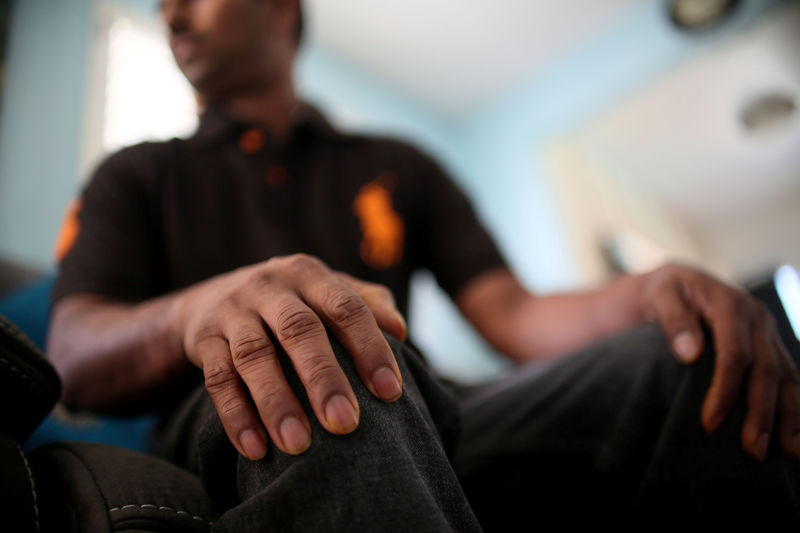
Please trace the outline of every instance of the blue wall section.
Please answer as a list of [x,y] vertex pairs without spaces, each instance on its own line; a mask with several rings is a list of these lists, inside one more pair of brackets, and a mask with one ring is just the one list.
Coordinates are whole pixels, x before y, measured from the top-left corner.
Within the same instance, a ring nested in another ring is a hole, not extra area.
[[65,206],[75,191],[81,147],[81,138],[91,25],[91,0],[19,0],[13,3],[0,128],[0,253],[39,267],[49,267],[51,260],[51,252]]

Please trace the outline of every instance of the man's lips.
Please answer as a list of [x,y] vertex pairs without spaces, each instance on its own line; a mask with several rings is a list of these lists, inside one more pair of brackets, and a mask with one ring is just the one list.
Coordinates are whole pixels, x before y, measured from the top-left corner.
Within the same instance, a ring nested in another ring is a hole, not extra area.
[[170,38],[170,47],[177,63],[180,65],[190,60],[198,48],[199,42],[198,38],[189,34],[181,33],[183,34],[172,35]]

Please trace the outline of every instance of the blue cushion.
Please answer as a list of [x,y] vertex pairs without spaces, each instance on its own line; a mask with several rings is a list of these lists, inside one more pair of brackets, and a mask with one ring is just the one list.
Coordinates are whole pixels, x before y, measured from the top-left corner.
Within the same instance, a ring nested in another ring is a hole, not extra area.
[[[40,425],[23,445],[28,452],[44,444],[59,441],[87,441],[115,445],[138,451],[146,451],[149,435],[155,422],[155,416],[121,417],[100,416],[85,414],[73,415],[59,405]],[[0,313],[12,322],[41,349],[44,349],[48,325],[50,308],[50,298],[55,279],[52,274],[25,285],[4,296],[0,301]]]
[[40,349],[44,348],[49,317],[49,309],[50,297],[54,283],[54,276],[47,276],[26,284],[14,290],[0,299],[0,313],[10,320],[21,331],[37,345]]

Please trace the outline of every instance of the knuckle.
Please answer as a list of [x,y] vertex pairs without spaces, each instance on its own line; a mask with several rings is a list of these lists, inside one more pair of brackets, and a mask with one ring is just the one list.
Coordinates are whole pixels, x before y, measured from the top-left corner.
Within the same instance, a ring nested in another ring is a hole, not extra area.
[[752,363],[752,359],[749,354],[745,352],[742,348],[737,346],[733,348],[729,351],[730,363],[730,371],[733,373],[741,372]]
[[241,308],[240,296],[233,292],[231,292],[220,299],[216,308],[216,315],[222,317],[231,316],[235,314],[237,310]]
[[216,320],[211,322],[206,322],[199,325],[189,337],[192,341],[192,345],[196,346],[211,339],[222,337],[222,332]]
[[743,311],[752,321],[755,317],[757,312],[757,303],[739,290],[731,288],[726,286],[725,294],[727,298],[726,307],[731,310],[736,310],[737,314]]
[[216,364],[204,367],[204,381],[206,390],[213,396],[231,388],[235,384],[237,377],[235,373],[230,368],[225,365]]
[[776,362],[772,360],[767,361],[757,365],[753,368],[753,372],[758,380],[759,379],[771,382],[778,382],[781,377],[781,372]]
[[719,360],[717,364],[718,368],[718,372],[723,378],[725,382],[731,382],[743,374],[744,368],[741,358],[735,355],[735,352],[728,352],[729,357],[724,359]]
[[305,384],[311,388],[323,388],[331,385],[336,381],[336,377],[338,373],[338,366],[332,359],[324,355],[314,355],[306,358],[302,363]]
[[663,281],[669,280],[675,282],[682,276],[690,275],[690,269],[688,269],[684,266],[675,262],[667,262],[653,272]]
[[277,330],[276,335],[282,343],[289,343],[298,342],[318,334],[322,327],[319,319],[310,309],[306,309],[294,307],[288,307],[281,311],[277,319]]
[[673,308],[662,311],[661,322],[662,326],[671,337],[679,333],[686,331],[694,332],[698,329],[695,321],[693,321],[693,317],[687,314],[685,310],[681,308]]
[[265,335],[257,332],[248,332],[239,337],[231,343],[231,352],[234,364],[238,367],[248,365],[259,360],[274,358],[276,353],[274,348]]
[[726,362],[728,366],[735,368],[741,367],[749,363],[751,358],[750,356],[743,346],[744,342],[734,342],[727,348],[726,352],[728,357]]
[[294,273],[302,275],[303,274],[307,274],[318,271],[324,267],[321,261],[309,255],[300,253],[292,255],[287,258],[287,264],[290,270]]
[[662,266],[659,270],[668,276],[674,276],[678,274],[682,269],[680,265],[673,261],[669,261]]
[[368,312],[368,309],[362,299],[355,294],[345,291],[331,291],[327,297],[325,307],[328,317],[336,323],[342,325],[348,325],[363,319]]
[[752,321],[754,320],[758,311],[756,302],[736,289],[730,288],[726,288],[725,297],[725,303],[727,308],[733,311],[737,314],[743,314]]
[[269,286],[275,283],[275,276],[270,269],[264,268],[258,268],[250,272],[248,278],[248,283],[252,288],[259,289]]
[[383,300],[388,301],[394,303],[394,297],[392,292],[389,288],[384,285],[375,284],[373,290],[377,297]]
[[246,406],[242,399],[235,395],[229,395],[223,399],[218,400],[217,405],[217,411],[220,417],[224,419],[230,416],[241,412]]
[[273,383],[265,383],[259,387],[253,396],[256,403],[260,411],[264,413],[269,413],[273,415],[279,412],[281,406],[287,403],[287,399],[283,391]]

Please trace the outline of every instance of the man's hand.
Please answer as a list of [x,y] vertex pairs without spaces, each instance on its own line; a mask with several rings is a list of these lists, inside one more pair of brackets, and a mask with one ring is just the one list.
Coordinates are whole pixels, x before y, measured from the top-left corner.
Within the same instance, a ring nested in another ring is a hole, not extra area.
[[273,339],[285,350],[305,387],[315,415],[326,430],[338,434],[348,434],[358,426],[359,407],[354,394],[332,351],[325,328],[329,327],[349,352],[364,383],[375,396],[386,401],[396,400],[402,395],[401,375],[394,357],[380,329],[400,338],[405,338],[405,325],[387,288],[331,271],[319,260],[304,254],[270,260],[210,279],[185,291],[176,302],[176,327],[189,360],[203,371],[206,386],[230,440],[241,454],[254,460],[265,456],[267,443],[265,430],[283,452],[300,454],[310,446],[310,424],[300,404],[287,383],[280,366]]
[[687,364],[697,360],[703,349],[702,323],[710,329],[717,353],[714,376],[701,413],[704,428],[710,433],[717,431],[742,393],[746,396],[748,409],[741,437],[743,447],[756,458],[763,459],[772,436],[777,436],[781,448],[789,457],[800,457],[800,387],[797,370],[778,337],[773,320],[762,304],[743,293],[691,268],[670,265],[644,275],[622,277],[605,287],[590,291],[539,296],[527,292],[507,269],[498,269],[479,277],[464,288],[457,299],[460,308],[486,339],[499,350],[518,362],[542,360],[565,355],[607,336],[649,320],[659,323],[679,360]]
[[716,360],[713,379],[702,409],[702,422],[707,432],[712,433],[719,429],[742,392],[747,396],[747,412],[741,435],[742,445],[747,452],[762,461],[765,457],[774,428],[781,448],[788,457],[800,457],[800,383],[797,370],[778,337],[773,319],[764,306],[753,298],[696,270],[680,266],[670,265],[642,276],[641,305],[645,318],[658,322],[667,337],[678,360],[688,364],[694,362],[703,350],[703,335],[700,324],[706,324],[710,330],[716,347]]

